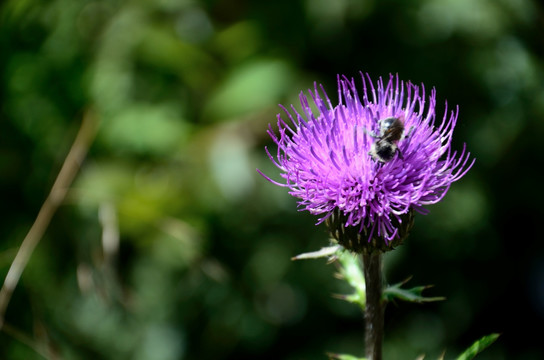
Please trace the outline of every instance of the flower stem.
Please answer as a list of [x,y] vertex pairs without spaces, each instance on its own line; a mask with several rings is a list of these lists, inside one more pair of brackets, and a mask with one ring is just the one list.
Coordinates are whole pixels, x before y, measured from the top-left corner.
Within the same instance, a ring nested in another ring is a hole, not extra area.
[[384,327],[384,305],[382,302],[382,252],[377,250],[370,250],[366,249],[362,251],[363,257],[363,262],[364,274],[366,285],[365,329],[365,351],[367,360],[382,360],[382,347]]

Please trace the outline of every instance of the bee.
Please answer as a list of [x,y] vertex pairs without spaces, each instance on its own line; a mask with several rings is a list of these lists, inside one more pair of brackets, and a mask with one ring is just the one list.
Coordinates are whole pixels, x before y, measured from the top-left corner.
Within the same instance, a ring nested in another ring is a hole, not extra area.
[[378,140],[372,144],[369,154],[374,160],[382,163],[386,163],[392,160],[397,153],[402,160],[403,158],[398,146],[398,142],[411,134],[413,127],[410,130],[409,134],[405,137],[405,129],[403,121],[397,117],[389,117],[379,121],[380,128],[380,132],[379,136],[371,132],[369,134]]

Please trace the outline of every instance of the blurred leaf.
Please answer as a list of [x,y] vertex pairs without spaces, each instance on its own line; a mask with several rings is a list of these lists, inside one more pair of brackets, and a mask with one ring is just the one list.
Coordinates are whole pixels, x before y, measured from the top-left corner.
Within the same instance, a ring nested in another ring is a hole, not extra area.
[[80,176],[76,179],[74,188],[71,194],[82,208],[90,207],[98,209],[99,205],[105,202],[112,200],[116,202],[124,197],[134,179],[134,168],[125,162],[109,160],[102,162],[97,161],[82,169]]
[[10,248],[0,252],[0,268],[8,267],[11,263],[15,257],[17,253],[18,248]]
[[86,215],[94,217],[99,206],[106,201],[114,204],[118,210],[120,228],[125,235],[129,233],[141,238],[144,234],[142,229],[155,230],[156,224],[169,215],[173,209],[180,207],[181,201],[176,201],[173,173],[169,169],[158,166],[152,167],[147,167],[142,164],[131,164],[126,161],[108,159],[107,161],[98,161],[84,169],[77,181],[70,195],[77,203],[81,212]]
[[[419,356],[414,360],[423,360],[425,359],[425,355],[424,354]],[[436,359],[439,360],[444,360],[445,353],[443,353]]]
[[30,14],[36,15],[39,11],[40,8],[35,6],[37,1],[29,0],[11,0],[6,2],[2,12],[1,17],[2,21],[6,20],[13,21],[21,21],[23,17],[28,16]]
[[213,75],[217,69],[217,65],[212,57],[201,47],[184,41],[175,34],[173,26],[167,26],[161,23],[150,23],[143,29],[138,46],[138,54],[142,60],[162,71],[166,70],[178,75],[184,82],[185,84],[194,89],[201,89],[206,87],[213,79]]
[[328,353],[329,359],[340,360],[366,360],[366,358],[362,358],[346,354],[338,354]]
[[218,34],[215,40],[216,45],[219,50],[228,60],[235,61],[239,61],[256,52],[262,41],[260,37],[258,24],[250,21],[241,21],[229,27]]
[[228,76],[224,83],[211,98],[206,109],[206,113],[214,120],[222,120],[244,115],[270,106],[274,106],[280,101],[281,97],[290,90],[290,85],[293,80],[293,74],[291,68],[285,61],[276,59],[261,59],[247,62],[236,69]]
[[165,156],[176,151],[181,144],[183,140],[187,138],[188,127],[181,117],[175,107],[167,104],[161,105],[150,105],[136,104],[122,110],[118,115],[103,124],[102,131],[102,139],[115,151],[122,151],[161,156]]
[[178,219],[172,218],[166,218],[158,222],[158,226],[161,232],[157,233],[152,240],[152,244],[150,250],[157,259],[159,263],[166,265],[172,268],[182,268],[190,266],[202,253],[203,242],[201,234],[194,228],[187,223]]
[[474,357],[496,341],[500,334],[495,333],[483,337],[478,340],[473,344],[464,352],[456,360],[469,360],[474,358]]

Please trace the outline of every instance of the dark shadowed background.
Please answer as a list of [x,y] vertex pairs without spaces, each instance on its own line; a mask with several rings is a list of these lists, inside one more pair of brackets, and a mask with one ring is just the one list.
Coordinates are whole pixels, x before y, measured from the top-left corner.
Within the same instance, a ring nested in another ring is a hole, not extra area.
[[426,294],[447,297],[447,301],[425,305],[389,304],[386,314],[385,359],[437,358],[444,350],[449,360],[481,336],[497,331],[503,336],[478,359],[544,359],[544,243],[542,233],[542,139],[544,131],[544,8],[538,1],[524,0],[334,0],[277,1],[146,0],[9,0],[0,5],[0,282],[4,279],[18,249],[53,184],[84,117],[100,125],[85,162],[26,267],[6,312],[6,324],[0,334],[0,359],[326,359],[326,351],[363,355],[362,316],[358,308],[331,296],[350,290],[334,276],[336,268],[322,260],[291,262],[289,257],[329,245],[325,228],[313,226],[317,218],[297,210],[295,199],[257,174],[256,167],[278,180],[277,172],[264,153],[264,146],[274,146],[266,133],[268,122],[274,125],[279,104],[298,104],[298,93],[320,81],[334,100],[337,73],[357,78],[362,70],[376,79],[391,73],[438,91],[438,113],[442,115],[446,99],[450,108],[458,104],[461,110],[454,140],[456,150],[465,142],[478,161],[473,168],[427,216],[417,216],[415,228],[405,244],[385,257],[387,280],[392,284],[413,275],[410,285],[435,284]]

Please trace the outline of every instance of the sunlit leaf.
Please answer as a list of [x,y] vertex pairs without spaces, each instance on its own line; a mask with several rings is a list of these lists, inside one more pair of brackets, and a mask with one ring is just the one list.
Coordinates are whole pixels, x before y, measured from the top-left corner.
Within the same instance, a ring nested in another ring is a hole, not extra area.
[[282,60],[272,59],[259,59],[241,65],[236,69],[226,78],[225,82],[211,98],[206,111],[209,116],[214,119],[226,119],[236,116],[242,116],[268,106],[271,107],[277,105],[282,95],[286,94],[293,79],[293,75],[288,64]]
[[141,154],[160,155],[166,155],[170,152],[174,151],[186,137],[187,129],[186,125],[174,106],[166,105],[136,105],[128,107],[119,114],[105,123],[102,129],[102,139],[115,151],[132,152]]
[[345,279],[350,285],[354,289],[354,293],[347,295],[337,295],[336,297],[358,305],[363,309],[366,305],[366,285],[364,275],[357,257],[350,253],[345,252],[338,255],[338,259],[340,263],[339,277]]
[[338,354],[328,353],[329,359],[334,360],[366,360],[366,358],[362,357],[357,357],[352,355],[346,354]]

